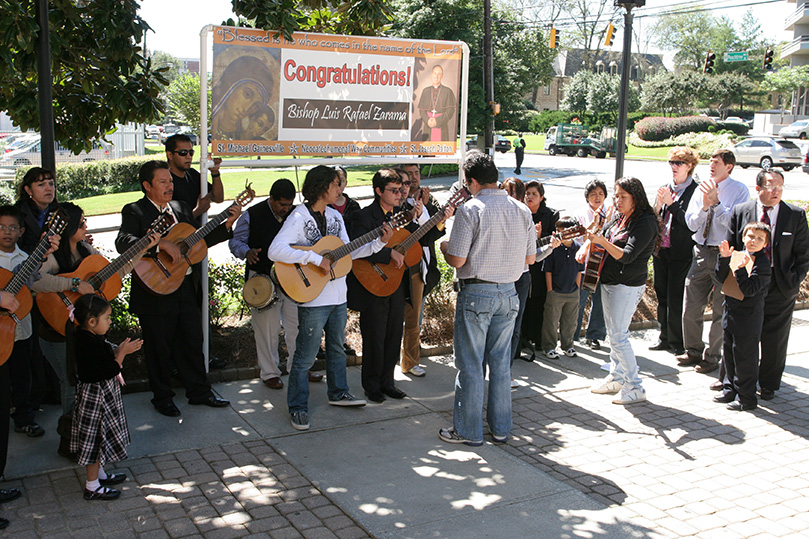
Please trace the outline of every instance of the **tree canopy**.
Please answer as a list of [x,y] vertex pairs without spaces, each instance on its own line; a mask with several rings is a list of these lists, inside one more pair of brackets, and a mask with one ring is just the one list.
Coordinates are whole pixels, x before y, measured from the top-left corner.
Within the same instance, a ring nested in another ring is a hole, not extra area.
[[[594,113],[613,113],[617,119],[618,114],[621,76],[605,73],[595,74],[587,70],[581,70],[572,77],[570,81],[565,87],[565,95],[561,104],[561,109],[579,113],[589,112]],[[637,110],[640,106],[640,101],[637,90],[634,85],[630,84],[627,103],[629,112]]]
[[[55,138],[66,147],[76,152],[89,148],[93,140],[102,137],[115,127],[116,123],[147,122],[156,118],[162,113],[162,103],[159,97],[161,85],[167,83],[160,69],[155,69],[138,44],[150,26],[137,15],[138,3],[134,0],[94,0],[90,2],[77,2],[73,0],[49,0],[50,37]],[[24,130],[38,130],[40,125],[36,44],[39,31],[36,16],[36,2],[21,2],[17,0],[0,0],[0,110],[6,110],[14,123]]]

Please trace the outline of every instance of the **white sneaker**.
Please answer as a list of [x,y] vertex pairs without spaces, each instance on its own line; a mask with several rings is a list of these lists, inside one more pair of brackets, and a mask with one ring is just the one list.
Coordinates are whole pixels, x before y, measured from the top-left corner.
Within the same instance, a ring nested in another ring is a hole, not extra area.
[[546,358],[551,359],[558,359],[560,356],[556,349],[552,349],[545,352],[545,354]]
[[510,385],[511,389],[514,389],[519,387],[519,383],[515,379],[511,379]]
[[577,357],[577,351],[575,350],[576,349],[572,347],[565,351],[565,355],[568,357]]
[[640,387],[634,387],[630,389],[622,388],[619,395],[611,401],[615,404],[627,405],[646,401],[646,397],[645,390]]
[[591,393],[600,394],[616,394],[620,392],[623,386],[623,384],[615,380],[612,375],[608,375],[608,376],[598,383],[591,388]]
[[403,373],[405,374],[409,374],[416,377],[424,377],[426,374],[426,370],[419,365],[417,365],[413,367],[408,371],[404,371]]
[[329,404],[335,406],[349,406],[353,407],[366,405],[366,400],[362,399],[358,399],[349,393],[345,393],[338,398],[334,400],[329,400]]

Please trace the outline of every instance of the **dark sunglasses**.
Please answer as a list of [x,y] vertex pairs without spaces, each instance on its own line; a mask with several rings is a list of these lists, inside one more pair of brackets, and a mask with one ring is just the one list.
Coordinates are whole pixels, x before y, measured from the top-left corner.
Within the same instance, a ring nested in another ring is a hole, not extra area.
[[186,156],[188,155],[193,156],[195,152],[194,151],[193,149],[190,150],[184,149],[180,150],[177,150],[172,152],[181,156]]
[[686,164],[684,161],[674,160],[673,160],[668,161],[668,162],[670,166],[682,166]]

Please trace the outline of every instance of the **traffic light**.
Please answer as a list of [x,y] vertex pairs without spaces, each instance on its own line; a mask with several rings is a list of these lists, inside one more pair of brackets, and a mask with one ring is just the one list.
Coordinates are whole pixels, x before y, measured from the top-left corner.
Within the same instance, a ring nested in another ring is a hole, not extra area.
[[772,64],[774,53],[773,49],[766,49],[763,62],[763,68],[765,71],[769,71],[773,69]]
[[606,32],[604,45],[608,47],[612,46],[614,38],[614,33],[615,29],[614,25],[611,22],[608,27]]
[[557,47],[558,43],[558,39],[559,37],[558,32],[555,28],[551,27],[550,32],[550,37],[549,48],[553,49]]
[[704,73],[709,74],[713,73],[714,59],[715,61],[716,56],[713,52],[707,52],[706,56],[704,68]]

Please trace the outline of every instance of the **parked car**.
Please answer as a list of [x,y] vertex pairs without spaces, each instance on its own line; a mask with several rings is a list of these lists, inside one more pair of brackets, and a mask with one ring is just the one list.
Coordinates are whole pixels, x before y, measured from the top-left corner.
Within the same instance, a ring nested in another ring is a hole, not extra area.
[[166,139],[170,136],[178,132],[182,127],[175,124],[165,124],[159,136],[159,141],[161,144],[165,144]]
[[[0,166],[11,166],[15,167],[32,165],[41,166],[41,137],[37,133],[23,145],[14,150],[8,151],[0,157]],[[109,144],[102,141],[95,141],[90,152],[82,151],[77,155],[57,142],[55,144],[55,153],[56,163],[84,162],[109,159],[111,155]]]
[[729,116],[723,121],[727,122],[738,123],[748,125],[748,122],[742,118],[737,116]]
[[795,138],[806,139],[809,135],[809,120],[799,120],[783,128],[778,132],[779,136],[787,138],[791,137]]
[[803,164],[803,156],[801,150],[794,142],[784,139],[765,137],[751,137],[736,144],[734,148],[737,164],[744,168],[751,166],[759,166],[764,169],[774,166],[779,166],[788,171]]
[[[495,150],[504,153],[506,153],[511,150],[511,142],[505,137],[501,135],[497,135],[496,140],[495,146]],[[478,149],[478,135],[475,135],[466,141],[466,150],[467,152],[473,149]]]
[[145,136],[148,138],[159,140],[160,135],[163,131],[163,127],[155,125],[148,125],[145,129]]

